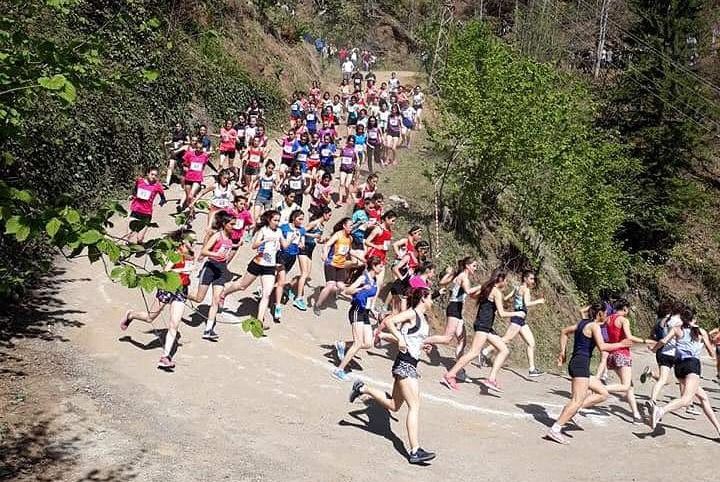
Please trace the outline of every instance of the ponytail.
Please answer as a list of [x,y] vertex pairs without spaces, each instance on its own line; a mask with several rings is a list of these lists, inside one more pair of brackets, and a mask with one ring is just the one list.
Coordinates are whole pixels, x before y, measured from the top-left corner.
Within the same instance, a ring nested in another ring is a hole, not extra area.
[[496,271],[491,277],[491,278],[482,285],[478,296],[479,300],[483,301],[488,298],[492,290],[496,284],[501,282],[506,279],[506,273],[503,271]]

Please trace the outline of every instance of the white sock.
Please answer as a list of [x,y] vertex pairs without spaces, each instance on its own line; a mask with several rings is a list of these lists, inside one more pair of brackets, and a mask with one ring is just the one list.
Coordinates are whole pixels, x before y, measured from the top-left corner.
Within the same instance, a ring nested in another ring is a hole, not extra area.
[[562,428],[559,424],[555,423],[554,423],[551,428],[551,432],[552,431],[556,433],[560,433]]

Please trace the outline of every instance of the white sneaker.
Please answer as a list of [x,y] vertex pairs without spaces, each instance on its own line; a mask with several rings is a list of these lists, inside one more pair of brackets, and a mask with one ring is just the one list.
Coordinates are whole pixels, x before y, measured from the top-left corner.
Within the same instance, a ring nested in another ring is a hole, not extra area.
[[551,429],[549,429],[544,437],[563,445],[568,445],[569,443],[566,439],[560,432],[556,432]]

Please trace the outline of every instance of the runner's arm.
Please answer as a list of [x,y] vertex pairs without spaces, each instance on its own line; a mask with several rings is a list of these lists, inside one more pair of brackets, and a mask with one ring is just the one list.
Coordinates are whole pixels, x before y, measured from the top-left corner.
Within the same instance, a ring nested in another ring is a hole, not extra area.
[[622,348],[629,348],[632,344],[632,340],[628,339],[627,338],[617,343],[607,343],[605,342],[600,329],[600,326],[594,323],[592,329],[593,336],[595,343],[599,350],[604,351],[613,351]]

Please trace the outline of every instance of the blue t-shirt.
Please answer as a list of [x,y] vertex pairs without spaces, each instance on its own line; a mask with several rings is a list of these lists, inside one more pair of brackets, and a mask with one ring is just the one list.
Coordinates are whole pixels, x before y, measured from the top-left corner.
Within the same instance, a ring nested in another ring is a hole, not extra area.
[[318,115],[316,111],[312,111],[307,113],[305,117],[306,121],[306,126],[309,131],[315,131],[317,128]]
[[352,303],[364,309],[366,308],[368,299],[376,296],[377,292],[377,284],[376,280],[371,278],[366,271],[363,275],[364,278],[363,285],[369,285],[369,288],[365,289],[362,289],[354,294],[352,297]]
[[307,159],[310,152],[310,148],[309,144],[301,144],[299,140],[294,140],[292,148],[293,152],[296,152],[295,157],[296,162],[300,163],[302,173],[307,171]]
[[320,160],[322,165],[327,166],[334,166],[334,155],[337,149],[335,143],[330,143],[328,144],[322,144],[320,147]]
[[[360,209],[353,213],[351,220],[353,225],[358,225],[367,223],[369,219],[368,215],[364,209]],[[352,231],[352,236],[358,243],[363,243],[365,238],[367,227],[363,228],[357,228]]]
[[299,254],[299,246],[305,236],[306,232],[304,227],[296,228],[293,227],[289,224],[282,224],[280,228],[284,238],[290,242],[283,252],[294,257]]
[[364,145],[366,144],[367,136],[366,134],[355,134],[355,145]]

